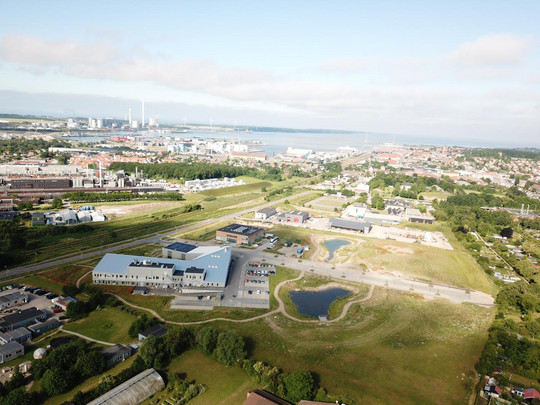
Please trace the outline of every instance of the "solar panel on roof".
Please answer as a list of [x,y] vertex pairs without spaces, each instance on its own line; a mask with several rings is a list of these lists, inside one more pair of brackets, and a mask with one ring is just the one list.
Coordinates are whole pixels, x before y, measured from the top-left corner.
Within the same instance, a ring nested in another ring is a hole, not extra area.
[[179,242],[175,242],[165,247],[169,249],[185,253],[190,252],[190,251],[195,249],[197,247],[194,245]]

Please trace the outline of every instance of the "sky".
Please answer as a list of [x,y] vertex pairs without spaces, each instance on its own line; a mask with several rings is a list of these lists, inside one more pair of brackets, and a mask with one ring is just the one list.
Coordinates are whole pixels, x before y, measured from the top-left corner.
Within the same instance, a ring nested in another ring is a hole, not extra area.
[[141,100],[145,100],[146,118],[153,117],[163,122],[189,122],[301,128],[323,128],[410,135],[435,141],[443,139],[540,147],[540,1],[455,0],[451,1],[337,1],[143,1],[0,1],[0,9],[4,17],[0,26],[0,112],[7,113],[125,118],[131,106],[134,119],[141,119]]

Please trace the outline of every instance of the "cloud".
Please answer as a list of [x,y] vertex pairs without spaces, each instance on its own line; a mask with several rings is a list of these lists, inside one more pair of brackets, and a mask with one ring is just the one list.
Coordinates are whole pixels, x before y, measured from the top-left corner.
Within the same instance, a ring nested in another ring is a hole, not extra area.
[[511,34],[493,34],[483,36],[473,41],[462,44],[454,51],[448,55],[448,59],[457,64],[473,66],[489,66],[520,65],[528,51],[532,48],[533,42],[530,37],[519,36]]
[[326,72],[349,73],[358,72],[364,70],[370,64],[368,60],[364,58],[346,58],[342,59],[334,59],[323,62],[319,67],[320,70]]
[[32,36],[11,34],[3,37],[0,43],[0,55],[5,59],[12,62],[35,65],[63,65],[90,64],[97,64],[104,63],[118,56],[114,48],[105,44],[88,44],[90,45],[79,44],[72,40],[59,40],[45,41],[40,38]]

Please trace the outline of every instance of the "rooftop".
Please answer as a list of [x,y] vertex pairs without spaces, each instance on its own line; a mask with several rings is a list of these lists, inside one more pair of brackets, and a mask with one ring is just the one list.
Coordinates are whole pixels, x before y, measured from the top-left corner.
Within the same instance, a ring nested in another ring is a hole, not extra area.
[[154,337],[159,337],[165,334],[170,329],[166,326],[161,324],[158,324],[142,332],[141,335],[147,337],[151,335],[156,336]]
[[372,225],[368,222],[364,222],[352,220],[348,220],[337,218],[330,218],[330,225],[335,227],[352,229],[355,230],[363,230],[367,227],[369,227]]
[[0,328],[5,326],[10,325],[24,321],[30,319],[35,318],[46,315],[42,310],[38,310],[35,306],[27,309],[21,310],[15,313],[6,315],[0,318]]
[[186,253],[191,251],[197,248],[197,246],[185,243],[177,242],[175,242],[165,247],[167,249],[173,250]]
[[235,224],[231,224],[218,230],[218,231],[235,234],[244,235],[248,236],[259,231],[263,230],[262,228],[254,227],[246,225]]

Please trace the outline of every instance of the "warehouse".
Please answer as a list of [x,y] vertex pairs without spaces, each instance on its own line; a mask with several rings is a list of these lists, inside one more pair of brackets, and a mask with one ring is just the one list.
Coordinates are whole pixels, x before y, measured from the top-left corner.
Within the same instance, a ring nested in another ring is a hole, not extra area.
[[352,220],[346,220],[338,218],[330,218],[330,226],[334,228],[338,228],[343,229],[358,231],[365,234],[369,233],[372,227],[372,225],[368,222],[364,222]]
[[269,208],[265,208],[261,209],[255,213],[255,219],[264,221],[268,219],[277,214],[276,208],[272,208],[268,207]]
[[216,231],[216,239],[222,241],[239,245],[251,245],[257,240],[262,238],[264,234],[265,230],[261,228],[244,225],[236,224],[232,224],[227,226]]
[[6,294],[0,296],[0,311],[14,306],[19,306],[24,304],[28,302],[28,295],[20,292],[15,292]]
[[92,276],[94,284],[102,284],[179,289],[185,287],[225,287],[227,281],[231,259],[232,250],[230,246],[221,247],[199,246],[190,253],[197,256],[189,260],[149,257],[115,254],[106,254],[92,272]]
[[3,345],[12,342],[24,343],[30,341],[32,336],[28,329],[22,327],[18,328],[4,333],[0,332],[0,344]]
[[120,344],[115,345],[107,348],[102,351],[102,353],[105,359],[107,368],[110,368],[119,363],[129,358],[132,354],[132,348],[128,346]]
[[34,323],[37,321],[42,321],[47,318],[47,314],[43,311],[39,310],[34,307],[30,307],[32,308],[25,309],[12,314],[6,315],[0,318],[0,331],[3,332],[9,331],[14,329]]
[[0,364],[2,364],[24,355],[24,347],[20,343],[16,342],[10,342],[0,347]]
[[55,179],[13,179],[9,181],[12,189],[63,189],[71,187],[71,179],[57,178]]
[[151,368],[144,371],[92,401],[87,405],[125,405],[138,404],[142,402],[147,398],[153,395],[165,387],[164,381],[160,374]]
[[291,210],[280,215],[278,218],[284,222],[303,223],[307,221],[309,218],[309,213],[302,211]]
[[35,324],[27,326],[27,329],[35,336],[39,335],[59,327],[61,324],[56,318],[52,318],[43,322],[39,322]]

